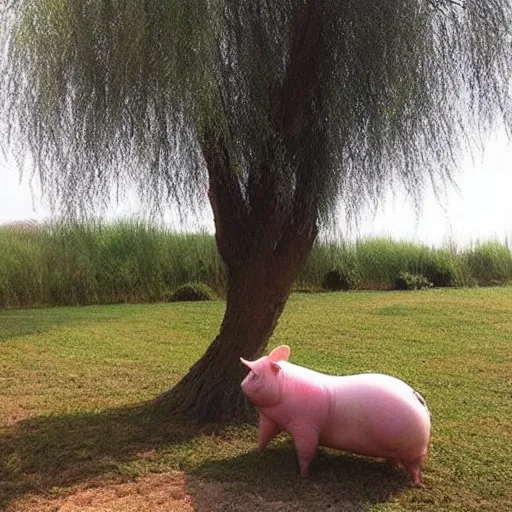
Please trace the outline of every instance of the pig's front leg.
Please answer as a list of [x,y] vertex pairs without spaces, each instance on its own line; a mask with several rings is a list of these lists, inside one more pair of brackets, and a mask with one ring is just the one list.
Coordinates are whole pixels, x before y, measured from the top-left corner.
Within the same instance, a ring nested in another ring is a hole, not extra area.
[[272,439],[281,432],[281,430],[276,423],[271,420],[264,415],[260,411],[259,418],[259,424],[258,447],[259,450],[263,450]]
[[302,477],[307,478],[309,475],[309,467],[317,452],[319,441],[319,433],[313,428],[309,428],[303,426],[290,430],[297,452],[300,469],[300,473]]

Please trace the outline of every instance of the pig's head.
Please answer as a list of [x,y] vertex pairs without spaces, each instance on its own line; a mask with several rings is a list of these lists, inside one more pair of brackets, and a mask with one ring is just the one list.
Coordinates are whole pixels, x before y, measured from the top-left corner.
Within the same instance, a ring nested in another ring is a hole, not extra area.
[[241,384],[242,390],[248,398],[255,406],[266,407],[271,407],[277,405],[281,399],[281,380],[282,369],[278,362],[288,360],[290,353],[290,347],[283,345],[276,348],[267,356],[262,357],[254,361],[247,361],[240,357],[241,361],[250,371]]

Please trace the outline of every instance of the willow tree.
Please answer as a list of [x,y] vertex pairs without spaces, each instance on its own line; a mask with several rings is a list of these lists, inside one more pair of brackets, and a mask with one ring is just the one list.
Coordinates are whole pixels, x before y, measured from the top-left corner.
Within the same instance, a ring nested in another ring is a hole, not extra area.
[[352,211],[369,200],[377,200],[389,183],[399,180],[413,193],[420,192],[427,183],[446,184],[464,146],[479,133],[502,122],[509,124],[512,14],[509,0],[91,0],[3,0],[0,9],[2,119],[6,133],[3,142],[22,159],[28,154],[45,192],[59,210],[78,215],[110,197],[112,186],[136,185],[149,208],[172,204],[191,211],[208,197],[213,212],[218,249],[228,271],[227,305],[219,333],[206,352],[175,387],[155,400],[164,411],[183,413],[204,421],[245,417],[249,408],[238,387],[244,372],[238,357],[253,358],[262,353],[282,312],[292,284],[321,227],[330,223],[339,204]]

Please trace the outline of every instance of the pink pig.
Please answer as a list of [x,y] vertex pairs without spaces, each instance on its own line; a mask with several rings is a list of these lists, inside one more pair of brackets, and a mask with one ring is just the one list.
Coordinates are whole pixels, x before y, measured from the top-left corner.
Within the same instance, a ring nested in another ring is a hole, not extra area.
[[345,376],[333,376],[324,374],[287,362],[290,352],[289,346],[278,346],[269,355],[252,362],[240,359],[251,370],[241,384],[243,391],[259,412],[259,430],[258,447],[261,451],[279,433],[284,430],[291,434],[297,450],[301,475],[307,477],[309,467],[319,445],[344,450],[356,454],[387,459],[392,463],[404,465],[417,486],[421,486],[421,465],[428,452],[430,432],[430,414],[423,398],[408,385],[399,379],[383,374],[364,374]]

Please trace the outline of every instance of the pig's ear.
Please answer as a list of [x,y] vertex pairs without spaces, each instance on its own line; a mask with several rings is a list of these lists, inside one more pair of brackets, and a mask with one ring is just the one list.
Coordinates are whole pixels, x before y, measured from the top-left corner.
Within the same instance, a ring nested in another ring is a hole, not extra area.
[[272,361],[270,361],[270,367],[273,373],[277,374],[281,369],[281,368],[276,362]]
[[282,345],[272,350],[268,357],[271,361],[277,362],[282,361],[287,361],[290,355],[291,350],[289,346],[285,345]]
[[240,357],[240,361],[246,366],[250,369],[252,370],[253,362],[248,361]]

